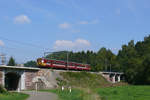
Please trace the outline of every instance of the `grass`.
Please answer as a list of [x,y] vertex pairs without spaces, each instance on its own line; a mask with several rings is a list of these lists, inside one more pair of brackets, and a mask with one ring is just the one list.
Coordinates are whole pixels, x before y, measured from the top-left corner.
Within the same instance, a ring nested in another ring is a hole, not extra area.
[[20,93],[16,93],[14,92],[12,93],[4,93],[0,94],[0,100],[26,100],[29,96],[30,95]]
[[100,100],[99,96],[96,94],[89,92],[85,91],[85,89],[79,89],[75,88],[77,89],[72,89],[72,91],[70,94],[69,90],[65,89],[63,92],[61,89],[45,90],[41,90],[41,91],[46,92],[51,92],[57,94],[59,98],[59,100]]
[[[100,98],[96,91],[95,93],[95,88],[99,88],[104,87],[110,85],[110,83],[100,75],[96,74],[92,74],[87,72],[63,72],[59,74],[64,78],[62,79],[57,78],[59,79],[57,79],[59,87],[60,86],[64,86],[66,87],[71,86],[73,88],[77,88],[73,90],[73,91],[69,96],[64,94],[63,93],[66,93],[64,92],[63,91],[62,95],[64,95],[64,97],[60,95],[60,100],[100,100]],[[79,99],[70,99],[72,98],[81,98]],[[75,91],[78,91],[78,96]],[[60,93],[56,92],[57,95],[59,95],[59,94]],[[71,98],[68,98],[69,97]]]
[[101,99],[104,100],[150,100],[150,86],[120,86],[118,87],[114,87],[104,88],[100,88],[97,90],[99,95],[100,95]]
[[77,89],[73,89],[71,93],[70,94],[69,90],[60,91],[62,90],[60,89],[56,89],[52,90],[41,90],[47,92],[52,92],[57,94],[59,98],[59,100],[83,100],[83,91]]
[[78,87],[83,88],[91,88],[91,89],[93,88],[97,88],[102,87],[110,84],[105,80],[107,79],[104,79],[101,75],[93,74],[86,72],[64,72],[59,74],[62,76],[63,76],[63,80],[57,79],[59,81],[58,83],[61,87],[61,85],[66,86]]

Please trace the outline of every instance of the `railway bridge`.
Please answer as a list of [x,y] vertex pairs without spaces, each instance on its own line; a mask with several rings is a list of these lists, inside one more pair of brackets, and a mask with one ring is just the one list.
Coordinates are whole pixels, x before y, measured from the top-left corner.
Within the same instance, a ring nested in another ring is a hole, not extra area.
[[[20,91],[20,90],[37,89],[45,89],[57,87],[57,80],[55,80],[59,77],[61,77],[59,73],[63,72],[67,72],[69,70],[56,70],[48,69],[38,68],[28,67],[14,66],[10,66],[0,65],[0,84],[4,86],[6,89],[11,90],[16,90]],[[99,72],[95,74],[100,74],[104,77],[109,81],[113,83],[120,82],[120,78],[123,74],[124,73],[110,72]],[[74,72],[78,72],[76,71],[71,71]],[[89,73],[93,73],[95,72],[91,72]]]

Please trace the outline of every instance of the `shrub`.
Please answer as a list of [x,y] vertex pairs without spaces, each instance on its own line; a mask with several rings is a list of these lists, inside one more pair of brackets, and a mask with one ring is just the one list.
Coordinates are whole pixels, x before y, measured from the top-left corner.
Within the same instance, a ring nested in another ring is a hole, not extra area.
[[1,84],[0,87],[0,93],[7,93],[7,91]]

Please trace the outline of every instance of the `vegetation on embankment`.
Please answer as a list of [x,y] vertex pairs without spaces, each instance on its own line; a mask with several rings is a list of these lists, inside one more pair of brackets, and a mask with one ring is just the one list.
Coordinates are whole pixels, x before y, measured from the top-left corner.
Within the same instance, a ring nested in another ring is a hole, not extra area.
[[[60,95],[61,100],[75,100],[77,99],[69,99],[69,97],[78,98],[78,97],[81,98],[77,100],[100,100],[101,100],[99,95],[97,93],[96,88],[101,88],[113,86],[118,85],[123,85],[121,84],[112,84],[108,82],[105,78],[98,74],[86,72],[63,72],[59,74],[64,78],[60,79],[60,78],[57,79],[59,87],[63,86],[65,87],[65,91],[55,90],[54,90],[56,94]],[[71,86],[73,88],[75,88],[71,94],[68,94],[69,92],[70,91],[66,89]],[[75,93],[79,93],[78,95]],[[76,92],[77,91],[79,92]]]
[[[95,92],[95,88],[105,87],[106,86],[110,85],[110,83],[105,80],[107,79],[105,79],[100,75],[96,74],[92,73],[94,74],[87,72],[63,72],[59,74],[64,78],[60,79],[60,78],[57,79],[59,87],[63,86],[65,87],[65,91],[55,90],[55,93],[59,95],[58,96],[62,99],[59,100],[100,100],[100,99],[99,95]],[[69,93],[69,90],[66,89],[71,86],[73,89],[71,93]],[[74,98],[80,98],[78,99],[70,99],[71,97]]]
[[98,93],[102,100],[150,100],[150,86],[122,86],[118,87],[114,87],[102,88],[97,89]]
[[111,84],[105,80],[107,79],[105,79],[100,75],[96,74],[92,74],[88,72],[63,72],[59,74],[64,78],[62,79],[57,78],[59,79],[57,79],[58,83],[58,85],[63,86],[61,85],[65,86],[69,86],[79,88],[96,88],[103,87]]

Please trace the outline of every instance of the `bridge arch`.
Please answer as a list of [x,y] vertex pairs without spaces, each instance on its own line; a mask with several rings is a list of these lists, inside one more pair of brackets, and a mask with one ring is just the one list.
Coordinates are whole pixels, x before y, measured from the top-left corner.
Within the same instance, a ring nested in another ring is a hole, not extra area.
[[8,90],[17,90],[20,84],[20,80],[21,76],[19,73],[13,72],[9,72],[5,74],[5,88]]

